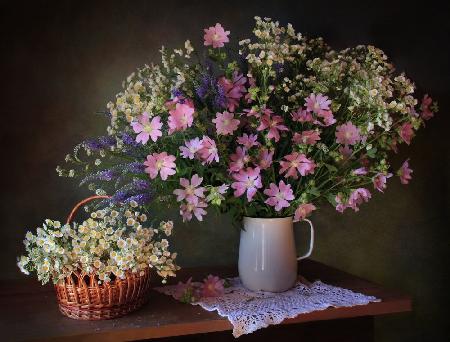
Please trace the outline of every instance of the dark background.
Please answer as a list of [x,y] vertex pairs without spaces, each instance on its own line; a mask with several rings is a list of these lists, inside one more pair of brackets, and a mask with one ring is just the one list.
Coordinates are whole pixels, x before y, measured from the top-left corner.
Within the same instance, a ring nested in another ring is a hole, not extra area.
[[[54,170],[76,143],[90,136],[104,133],[105,120],[93,112],[105,109],[106,104],[121,88],[121,81],[137,67],[159,59],[158,49],[163,44],[172,48],[189,39],[199,48],[202,43],[203,29],[218,22],[231,32],[232,40],[250,36],[254,15],[267,16],[280,20],[282,24],[292,23],[297,30],[311,36],[322,36],[335,49],[362,44],[373,44],[384,50],[398,68],[414,80],[421,91],[430,93],[440,104],[440,113],[420,132],[410,148],[403,146],[392,165],[399,166],[408,156],[414,172],[412,184],[403,187],[397,178],[391,179],[384,195],[378,194],[357,213],[337,214],[333,208],[323,208],[312,217],[317,231],[317,242],[313,258],[392,288],[412,294],[414,301],[414,313],[376,319],[376,341],[445,341],[449,336],[448,319],[449,287],[449,164],[449,7],[429,0],[413,6],[412,2],[378,1],[314,1],[174,1],[16,2],[4,3],[0,6],[1,44],[1,160],[0,251],[2,280],[22,277],[15,265],[16,256],[23,251],[21,242],[26,229],[33,229],[46,218],[64,219],[70,207],[88,193],[67,179],[59,178]],[[205,223],[184,225],[177,221],[173,244],[180,255],[180,265],[228,264],[237,262],[238,233],[226,218],[208,217]],[[299,229],[299,250],[305,247],[300,238],[307,232]]]

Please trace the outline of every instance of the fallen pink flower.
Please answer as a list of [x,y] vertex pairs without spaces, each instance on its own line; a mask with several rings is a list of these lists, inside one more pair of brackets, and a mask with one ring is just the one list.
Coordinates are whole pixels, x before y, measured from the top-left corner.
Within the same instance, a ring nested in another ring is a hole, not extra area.
[[224,280],[210,274],[203,280],[203,284],[201,286],[201,293],[202,297],[215,297],[220,296],[224,294]]

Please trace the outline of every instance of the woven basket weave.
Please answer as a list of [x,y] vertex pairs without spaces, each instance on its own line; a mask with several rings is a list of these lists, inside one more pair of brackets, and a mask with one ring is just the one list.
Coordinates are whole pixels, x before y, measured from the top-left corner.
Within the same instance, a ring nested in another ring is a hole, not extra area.
[[[56,293],[59,306],[61,313],[71,318],[85,320],[93,320],[110,319],[122,316],[137,309],[145,303],[148,298],[148,294],[150,285],[150,269],[146,268],[143,275],[136,273],[127,272],[125,279],[121,279],[117,278],[107,283],[98,284],[98,276],[94,273],[89,274],[77,271],[59,282],[55,286]],[[92,196],[82,201],[75,206],[67,219],[67,223],[70,223],[74,215],[79,207],[92,200],[100,198],[108,198],[108,196]]]

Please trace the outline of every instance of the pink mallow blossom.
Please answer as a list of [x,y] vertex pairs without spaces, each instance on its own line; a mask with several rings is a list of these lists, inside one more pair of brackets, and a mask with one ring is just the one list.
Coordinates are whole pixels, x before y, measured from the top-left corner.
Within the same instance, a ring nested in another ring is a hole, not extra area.
[[193,118],[194,108],[190,102],[186,101],[185,103],[176,103],[174,108],[169,111],[168,126],[169,124],[169,135],[177,131],[182,131],[186,129],[191,126],[193,122]]
[[224,43],[228,43],[229,41],[228,35],[230,34],[230,31],[225,31],[221,24],[217,23],[215,24],[217,25],[204,29],[205,34],[204,35],[204,46],[211,46],[214,48],[219,48],[224,46]]
[[224,113],[216,113],[216,118],[211,121],[215,124],[218,136],[219,135],[231,135],[238,127],[240,122],[239,120],[234,118],[234,114],[226,111],[222,112]]
[[167,180],[168,176],[173,175],[176,173],[175,169],[176,165],[175,163],[176,157],[172,155],[168,155],[165,151],[161,153],[154,153],[147,156],[147,160],[143,163],[146,167],[145,172],[149,174],[150,178],[152,179],[156,178],[159,173],[162,180]]
[[364,202],[369,202],[367,201],[371,198],[371,194],[368,189],[362,188],[358,188],[351,193],[348,200],[348,207],[352,208],[355,212],[359,210],[359,206]]
[[194,174],[191,179],[191,181],[185,178],[180,178],[180,185],[184,187],[184,189],[177,189],[173,191],[173,194],[177,196],[177,201],[186,200],[188,203],[197,204],[201,198],[204,198],[204,194],[205,188],[203,187],[199,187],[203,180],[203,178],[199,177],[198,174]]
[[243,147],[237,147],[235,153],[230,155],[229,171],[232,172],[238,172],[244,168],[250,161],[250,157],[247,153],[246,149]]
[[314,130],[308,130],[300,133],[295,133],[292,140],[297,144],[301,144],[314,145],[316,142],[320,140],[320,134],[318,131]]
[[178,300],[184,303],[191,303],[196,301],[201,298],[200,287],[200,283],[194,282],[192,282],[192,277],[190,277],[187,281],[186,283],[180,282],[176,285],[175,290],[175,291],[172,296],[177,300]]
[[399,134],[405,143],[409,145],[411,142],[411,140],[414,135],[413,125],[411,123],[407,122],[408,123],[405,123],[400,127]]
[[201,296],[204,297],[216,297],[224,294],[224,280],[210,274],[203,280],[203,284],[201,286]]
[[407,159],[402,165],[400,169],[397,172],[397,174],[400,178],[401,183],[405,185],[409,183],[409,182],[412,178],[411,174],[413,173],[413,170],[409,168],[409,159]]
[[259,162],[258,165],[262,171],[268,168],[272,165],[274,152],[273,150],[268,150],[267,148],[263,148],[259,151],[258,158]]
[[323,96],[321,93],[317,94],[311,93],[309,97],[307,98],[305,103],[306,109],[309,112],[313,112],[319,115],[323,114],[323,112],[326,112],[330,110],[331,99],[330,101],[327,96]]
[[244,133],[242,136],[237,138],[237,142],[242,145],[246,148],[249,149],[254,146],[259,146],[260,144],[257,140],[257,135],[253,134],[248,134]]
[[218,81],[219,86],[223,89],[226,100],[226,106],[229,111],[234,112],[238,106],[240,99],[245,95],[246,91],[245,85],[247,80],[244,76],[235,71],[233,73],[232,79],[230,80],[224,77],[220,77]]
[[280,161],[281,167],[279,174],[282,174],[286,172],[285,177],[287,178],[291,177],[298,180],[298,172],[303,176],[314,173],[316,165],[313,161],[309,159],[303,154],[296,152],[292,152],[294,153],[284,156],[285,161]]
[[264,202],[267,204],[275,208],[276,211],[280,211],[283,208],[289,207],[289,201],[291,201],[295,198],[290,184],[286,184],[282,181],[280,181],[278,186],[274,183],[269,184],[269,189],[265,189],[263,193],[270,197]]
[[344,146],[342,146],[338,149],[341,154],[344,158],[344,160],[350,159],[353,153],[353,150],[347,145]]
[[156,142],[158,138],[162,136],[162,132],[161,131],[162,125],[160,116],[153,117],[150,123],[148,112],[145,112],[141,115],[140,115],[137,122],[132,122],[131,125],[135,133],[139,133],[136,137],[136,142],[144,144],[148,143],[149,137],[154,142]]
[[296,210],[294,216],[294,222],[301,221],[305,219],[312,211],[316,210],[316,208],[313,204],[309,203],[305,203],[307,204],[301,204]]
[[314,120],[314,123],[320,125],[320,126],[324,126],[326,127],[336,123],[336,120],[333,115],[331,111],[323,111],[318,114],[318,117],[322,119],[324,121],[322,122],[318,120]]
[[262,188],[261,176],[260,175],[260,170],[258,167],[254,168],[249,167],[240,171],[232,175],[233,179],[237,182],[232,183],[230,187],[234,189],[234,196],[239,197],[246,193],[247,193],[247,199],[250,203],[257,191],[257,189]]
[[354,145],[360,141],[361,139],[360,132],[358,128],[349,121],[345,124],[343,124],[339,126],[337,126],[335,136],[336,134],[336,142],[345,145]]
[[282,117],[277,115],[273,116],[268,115],[270,114],[264,114],[261,119],[261,123],[257,129],[259,131],[266,130],[264,129],[269,129],[267,136],[268,139],[274,139],[276,143],[277,142],[279,141],[280,137],[280,131],[287,131],[289,130],[286,126],[281,123],[283,123],[283,119]]
[[185,142],[185,146],[180,146],[179,148],[181,152],[181,156],[184,158],[189,159],[194,159],[196,155],[203,147],[202,141],[197,137]]
[[312,114],[305,109],[301,108],[298,109],[298,110],[292,113],[291,114],[292,119],[294,122],[298,122],[302,123],[307,122],[313,122],[314,120]]
[[388,173],[386,174],[382,173],[378,173],[373,179],[373,184],[375,189],[381,192],[384,192],[384,189],[386,189],[386,183],[388,178],[392,177],[392,173]]
[[335,200],[337,204],[336,206],[336,210],[342,213],[343,213],[344,210],[348,208],[352,208],[355,212],[359,211],[359,207],[362,203],[367,202],[371,198],[371,194],[368,189],[363,188],[359,188],[353,191],[352,191],[347,201],[343,201],[342,197],[339,193],[336,197]]
[[192,219],[193,215],[197,218],[198,222],[203,220],[203,216],[207,214],[206,210],[203,208],[207,208],[207,204],[203,201],[199,201],[196,203],[183,203],[180,207],[180,213],[183,219],[183,222],[189,221]]
[[360,176],[365,175],[369,172],[368,171],[367,167],[361,167],[357,169],[354,169],[352,172],[353,175]]
[[421,108],[421,116],[424,120],[428,120],[432,118],[434,115],[433,111],[431,109],[432,102],[432,98],[426,94],[425,94],[422,100],[420,108]]
[[201,159],[203,164],[209,164],[213,162],[214,161],[219,162],[219,158],[218,151],[215,141],[207,136],[203,136],[203,139],[201,140],[202,144],[202,148],[198,151],[200,159]]

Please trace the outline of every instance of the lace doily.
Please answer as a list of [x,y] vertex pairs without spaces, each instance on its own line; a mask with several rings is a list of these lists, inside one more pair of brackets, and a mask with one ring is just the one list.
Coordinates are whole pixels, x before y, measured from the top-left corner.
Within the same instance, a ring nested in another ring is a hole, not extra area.
[[[331,307],[347,307],[366,304],[381,301],[375,297],[366,295],[342,288],[328,285],[320,281],[316,281],[308,286],[299,282],[291,289],[283,293],[262,292],[253,292],[245,288],[241,283],[239,277],[229,279],[231,286],[225,289],[225,293],[221,296],[204,298],[191,304],[198,305],[208,311],[217,311],[219,315],[228,319],[233,326],[233,336],[237,337],[250,333],[273,324],[278,324],[288,318],[293,318],[301,314],[322,310]],[[176,285],[158,287],[154,289],[164,294],[173,296],[176,291]]]

